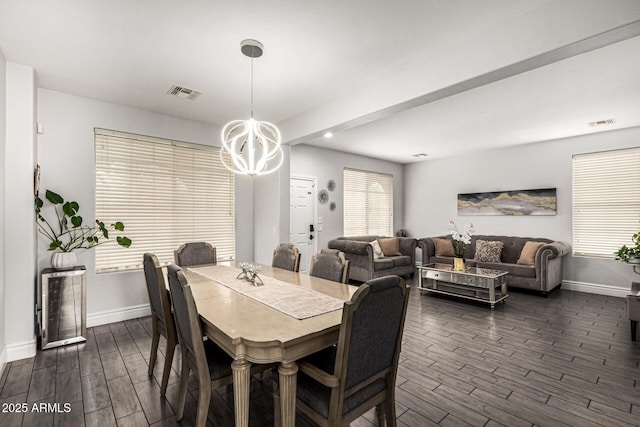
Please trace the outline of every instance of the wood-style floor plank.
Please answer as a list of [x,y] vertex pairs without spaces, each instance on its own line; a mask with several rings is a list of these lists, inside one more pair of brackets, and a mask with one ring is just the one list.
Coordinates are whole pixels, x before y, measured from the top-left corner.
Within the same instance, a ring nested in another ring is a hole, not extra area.
[[[561,290],[545,298],[532,293],[512,292],[506,304],[499,304],[493,312],[487,306],[452,298],[419,294],[413,282],[396,387],[396,413],[399,427],[470,426],[496,427],[569,426],[614,427],[640,426],[640,342],[632,343],[623,299]],[[162,338],[153,376],[147,376],[151,344],[151,321],[147,317],[88,328],[87,342],[38,352],[36,357],[8,363],[0,376],[0,405],[19,402],[61,404],[70,403],[71,412],[0,413],[0,426],[176,426],[180,354],[177,347],[165,400],[158,395],[167,343]],[[273,425],[273,400],[269,381],[253,377],[251,386],[250,427]],[[233,390],[230,385],[214,392],[210,403],[207,426],[233,426]],[[182,426],[194,426],[198,395],[196,379],[190,378]],[[351,427],[373,427],[378,422],[373,410],[353,422]],[[298,412],[297,425],[303,427],[314,425],[307,417]]]

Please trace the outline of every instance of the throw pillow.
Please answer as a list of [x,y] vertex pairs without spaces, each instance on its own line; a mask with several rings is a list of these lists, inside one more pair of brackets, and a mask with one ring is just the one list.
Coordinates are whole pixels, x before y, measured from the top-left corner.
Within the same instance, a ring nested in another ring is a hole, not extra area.
[[517,264],[521,265],[525,265],[532,266],[535,264],[535,256],[539,248],[545,245],[545,242],[527,241],[523,247],[522,251],[518,260],[517,259]]
[[432,236],[432,240],[435,246],[435,256],[442,257],[454,257],[454,250],[452,240],[448,239],[444,239],[433,237]]
[[381,248],[384,255],[388,257],[391,256],[400,256],[403,254],[399,250],[399,239],[395,237],[390,238],[378,239],[378,242]]
[[503,247],[503,243],[500,241],[495,241],[477,240],[476,243],[475,256],[475,260],[480,262],[484,262],[501,263],[501,254]]
[[384,253],[383,253],[379,243],[376,239],[369,243],[372,247],[373,251],[374,259],[379,259],[384,257]]

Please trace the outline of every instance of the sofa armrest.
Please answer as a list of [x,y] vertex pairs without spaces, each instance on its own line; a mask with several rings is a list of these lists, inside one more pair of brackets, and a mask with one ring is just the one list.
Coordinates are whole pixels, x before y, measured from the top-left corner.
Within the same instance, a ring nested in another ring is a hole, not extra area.
[[422,265],[429,264],[429,259],[435,255],[435,246],[431,238],[420,238],[417,243],[418,247],[420,247],[422,254]]
[[545,259],[552,259],[556,258],[561,257],[569,253],[570,249],[569,245],[563,242],[556,241],[551,243],[546,244],[540,247],[536,253],[535,260],[535,264],[538,265]]
[[341,251],[346,254],[350,254],[368,255],[369,251],[372,255],[373,253],[371,246],[368,242],[352,240],[340,239],[333,239],[328,244],[329,249],[336,249]]
[[399,251],[404,255],[410,256],[412,263],[415,259],[415,250],[417,246],[417,241],[415,238],[403,237],[399,237]]

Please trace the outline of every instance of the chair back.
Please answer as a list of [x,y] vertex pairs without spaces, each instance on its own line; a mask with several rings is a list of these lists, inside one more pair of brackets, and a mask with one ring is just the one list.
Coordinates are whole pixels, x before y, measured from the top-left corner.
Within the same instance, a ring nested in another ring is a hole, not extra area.
[[163,272],[158,259],[153,253],[145,253],[143,256],[143,265],[147,290],[152,312],[159,320],[162,326],[165,330],[173,327],[172,317],[169,297]]
[[349,260],[347,260],[344,253],[335,249],[322,249],[312,257],[311,263],[310,274],[312,276],[322,278],[341,283],[348,283],[349,275]]
[[299,272],[300,262],[300,253],[297,247],[292,244],[280,243],[275,249],[273,253],[272,263],[272,267],[279,268],[295,272]]
[[187,357],[190,362],[194,365],[199,372],[208,372],[208,369],[202,337],[202,331],[195,301],[189,284],[181,268],[171,263],[168,267],[168,276],[175,321],[176,321],[178,339],[183,352],[183,357]]
[[394,387],[408,302],[409,288],[403,279],[392,275],[370,280],[359,287],[352,297],[351,301],[345,303],[336,355],[335,374],[345,379],[341,382],[342,392],[348,395],[350,389],[358,390],[363,383],[369,383],[375,380],[385,380],[387,387]]
[[199,265],[215,264],[217,261],[216,249],[211,244],[204,242],[192,242],[181,245],[178,249],[174,251],[174,257],[176,265],[183,267]]

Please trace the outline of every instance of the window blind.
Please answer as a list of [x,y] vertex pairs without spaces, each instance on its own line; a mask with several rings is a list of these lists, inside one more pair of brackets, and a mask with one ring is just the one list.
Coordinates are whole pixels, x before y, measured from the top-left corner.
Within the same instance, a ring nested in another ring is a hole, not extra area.
[[640,229],[640,148],[629,149],[577,155],[573,156],[573,255],[580,256],[614,258],[614,252],[624,244],[631,245],[631,236]]
[[133,241],[129,249],[118,246],[112,238],[108,243],[95,247],[95,272],[119,271],[141,267],[144,252],[154,253],[162,263],[173,262],[173,251],[184,243],[192,241],[206,241],[217,247],[217,259],[231,259],[235,252],[234,177],[222,164],[217,148],[99,129],[95,129],[96,205],[96,217],[109,224],[119,220],[125,224],[125,235]]
[[393,225],[393,175],[379,173],[345,168],[344,173],[344,232],[345,236],[366,235],[376,235],[391,236]]

